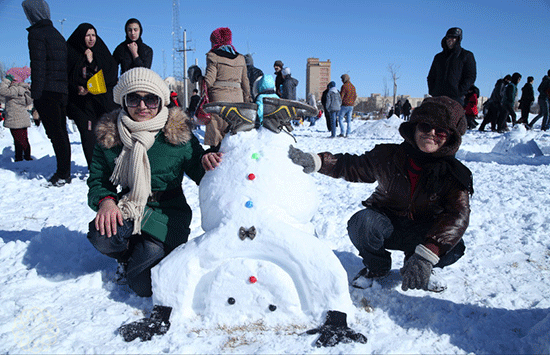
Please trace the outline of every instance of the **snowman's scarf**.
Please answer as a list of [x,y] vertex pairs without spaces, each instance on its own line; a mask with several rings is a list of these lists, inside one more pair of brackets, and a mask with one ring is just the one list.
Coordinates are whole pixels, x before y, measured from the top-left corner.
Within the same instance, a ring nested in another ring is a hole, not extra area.
[[154,143],[156,134],[165,126],[168,116],[168,109],[164,106],[159,113],[152,119],[142,122],[137,122],[131,119],[125,111],[121,110],[117,120],[117,126],[123,146],[123,150],[115,160],[115,167],[110,179],[114,184],[131,189],[117,204],[120,209],[124,218],[134,220],[134,227],[133,234],[141,234],[141,222],[144,210],[147,200],[151,193],[151,170],[147,152]]

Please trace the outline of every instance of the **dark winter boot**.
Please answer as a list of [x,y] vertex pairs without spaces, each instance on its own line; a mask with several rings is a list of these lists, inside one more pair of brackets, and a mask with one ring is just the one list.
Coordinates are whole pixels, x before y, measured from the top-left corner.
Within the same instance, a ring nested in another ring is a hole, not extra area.
[[291,121],[297,119],[298,116],[304,117],[316,115],[318,112],[314,107],[297,101],[267,97],[263,99],[264,110],[263,121],[263,126],[275,133],[279,133],[285,127],[288,133],[293,130],[291,123]]
[[228,124],[228,131],[234,134],[244,131],[249,131],[255,128],[255,124],[257,113],[257,105],[253,103],[216,102],[204,105],[204,112],[217,114],[223,118]]
[[149,318],[145,318],[128,324],[122,325],[118,330],[119,334],[123,337],[126,342],[130,342],[139,337],[141,341],[149,341],[155,335],[164,335],[169,329],[171,324],[170,324],[169,320],[172,309],[171,307],[156,305],[153,309]]
[[347,318],[346,313],[332,310],[328,310],[325,322],[321,327],[307,331],[306,334],[311,334],[309,335],[320,333],[319,337],[315,343],[316,347],[332,347],[341,342],[344,343],[358,342],[363,344],[367,344],[367,338],[363,335],[354,331],[348,327],[346,318]]

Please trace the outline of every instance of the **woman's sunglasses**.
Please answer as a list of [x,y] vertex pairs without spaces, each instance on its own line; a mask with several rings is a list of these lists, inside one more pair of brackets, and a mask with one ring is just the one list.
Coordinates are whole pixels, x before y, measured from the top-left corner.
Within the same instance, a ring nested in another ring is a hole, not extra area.
[[159,107],[160,103],[160,99],[157,95],[150,94],[143,96],[141,96],[135,93],[130,93],[125,96],[125,103],[127,107],[135,108],[139,106],[142,100],[146,107],[150,109],[155,109]]
[[440,138],[448,138],[450,134],[450,132],[449,131],[445,129],[440,127],[434,126],[428,123],[421,122],[417,124],[417,128],[423,133],[427,133],[432,131],[432,129],[435,130],[435,135],[439,137]]

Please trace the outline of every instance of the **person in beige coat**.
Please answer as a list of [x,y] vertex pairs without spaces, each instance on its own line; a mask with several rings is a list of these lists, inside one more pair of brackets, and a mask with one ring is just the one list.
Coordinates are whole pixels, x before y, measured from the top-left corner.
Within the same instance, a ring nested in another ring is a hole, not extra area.
[[[250,87],[247,72],[245,57],[237,52],[232,44],[232,31],[228,28],[218,28],[212,32],[210,38],[212,46],[211,50],[206,54],[207,58],[206,72],[204,78],[207,88],[210,102],[252,102],[250,95]],[[221,117],[216,114],[212,114],[212,118],[210,123],[206,125],[204,144],[214,147],[219,145],[225,134],[227,124]]]
[[15,152],[15,161],[32,160],[30,144],[28,138],[27,128],[30,127],[30,116],[27,109],[33,102],[31,96],[30,85],[24,82],[30,75],[31,70],[27,67],[21,68],[12,68],[8,71],[6,76],[0,84],[0,95],[5,97],[6,101],[5,111],[6,115],[4,122],[4,127],[9,128],[14,140]]

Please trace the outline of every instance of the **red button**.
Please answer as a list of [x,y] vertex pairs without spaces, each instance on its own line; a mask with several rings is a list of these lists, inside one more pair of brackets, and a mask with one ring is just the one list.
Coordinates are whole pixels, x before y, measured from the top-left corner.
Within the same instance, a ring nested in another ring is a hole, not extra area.
[[248,179],[250,180],[254,180],[255,179],[255,175],[252,173],[248,175]]
[[255,283],[257,282],[257,278],[255,276],[251,276],[249,279],[250,283]]

